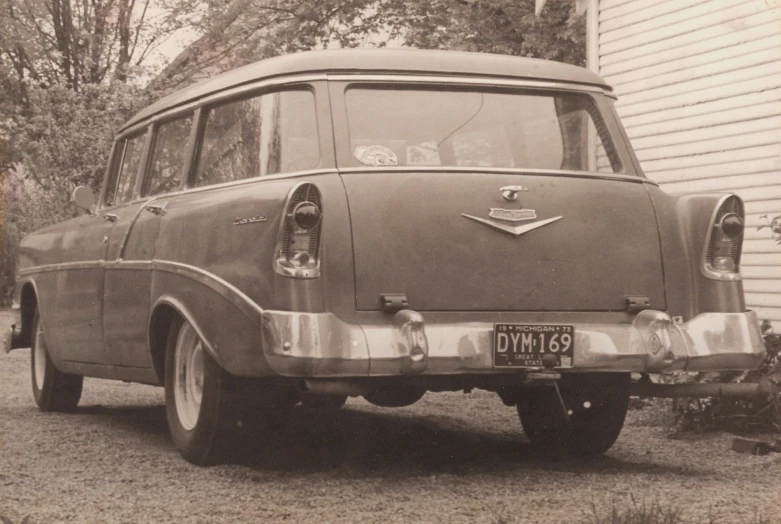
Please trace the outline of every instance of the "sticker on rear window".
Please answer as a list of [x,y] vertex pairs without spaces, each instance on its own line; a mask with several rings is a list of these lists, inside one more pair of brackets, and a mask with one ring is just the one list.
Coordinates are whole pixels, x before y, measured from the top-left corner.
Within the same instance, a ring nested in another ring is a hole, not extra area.
[[356,159],[365,164],[373,166],[394,166],[398,165],[398,160],[396,154],[390,149],[380,145],[374,145],[372,146],[360,146],[355,149],[354,155]]

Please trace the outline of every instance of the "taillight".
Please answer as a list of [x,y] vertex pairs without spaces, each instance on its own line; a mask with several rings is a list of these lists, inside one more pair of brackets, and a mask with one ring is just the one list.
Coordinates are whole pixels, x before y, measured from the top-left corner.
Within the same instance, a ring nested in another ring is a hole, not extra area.
[[320,274],[319,253],[322,216],[322,201],[320,193],[316,186],[310,183],[301,183],[293,188],[289,194],[284,210],[284,216],[281,221],[279,237],[277,245],[275,261],[275,270],[282,275],[299,278],[317,278]]
[[742,200],[733,194],[722,199],[716,209],[711,221],[710,229],[707,236],[703,264],[703,271],[706,277],[717,279],[732,280],[739,278],[739,265],[744,231],[745,227],[744,218],[744,206]]

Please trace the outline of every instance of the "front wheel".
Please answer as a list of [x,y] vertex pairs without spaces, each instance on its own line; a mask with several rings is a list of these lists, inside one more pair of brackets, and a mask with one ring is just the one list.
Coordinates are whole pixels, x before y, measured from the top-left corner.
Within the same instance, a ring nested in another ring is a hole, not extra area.
[[69,412],[74,411],[81,397],[83,382],[83,376],[64,373],[56,369],[50,357],[44,334],[40,314],[36,311],[33,321],[31,348],[31,365],[32,387],[35,401],[40,411],[45,412]]
[[[607,451],[616,441],[622,429],[628,408],[630,381],[630,375],[625,373],[589,373],[585,374],[565,374],[558,383],[561,398],[554,388],[549,386],[530,387],[517,407],[521,422],[525,433],[534,446],[547,451],[586,455],[599,455]],[[565,409],[569,416],[564,417]]]

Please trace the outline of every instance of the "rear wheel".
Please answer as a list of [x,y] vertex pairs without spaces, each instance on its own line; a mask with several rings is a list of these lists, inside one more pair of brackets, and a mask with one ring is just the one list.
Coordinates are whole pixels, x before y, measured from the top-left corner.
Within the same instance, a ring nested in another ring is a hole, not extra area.
[[280,383],[271,378],[259,379],[237,377],[224,370],[214,359],[190,322],[179,317],[174,320],[169,329],[165,359],[165,391],[167,419],[174,444],[185,459],[196,465],[211,465],[228,458],[242,447],[243,437],[251,431],[258,430],[268,414],[284,412],[299,401],[296,392],[291,384]]
[[[523,401],[518,404],[518,411],[524,431],[533,445],[544,450],[584,455],[598,455],[604,453],[615,443],[622,429],[628,408],[630,376],[624,373],[565,374],[558,383],[561,399],[553,387],[544,386],[528,388]],[[569,414],[568,419],[564,415],[566,409]]]
[[167,341],[165,368],[165,392],[167,417],[173,441],[183,457],[190,462],[199,465],[208,465],[218,460],[221,452],[221,445],[231,425],[231,410],[234,406],[231,391],[231,376],[218,365],[208,351],[192,325],[188,321],[178,318],[172,322]]
[[31,365],[32,387],[35,401],[40,411],[47,412],[69,412],[75,410],[81,396],[83,383],[83,376],[63,373],[56,369],[50,357],[44,334],[44,330],[39,313],[36,311],[33,320],[31,347]]

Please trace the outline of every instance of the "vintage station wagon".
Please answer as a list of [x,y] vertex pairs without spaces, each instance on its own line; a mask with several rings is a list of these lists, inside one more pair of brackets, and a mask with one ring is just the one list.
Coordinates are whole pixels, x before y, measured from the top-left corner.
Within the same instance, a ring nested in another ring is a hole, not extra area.
[[755,312],[746,311],[739,269],[744,221],[743,202],[734,194],[669,195],[644,176],[614,110],[612,89],[597,75],[577,67],[534,59],[452,52],[399,50],[342,50],[294,54],[243,67],[167,96],[134,116],[117,135],[99,198],[80,188],[74,196],[90,213],[27,235],[20,249],[15,302],[21,321],[8,333],[8,347],[31,347],[33,390],[40,410],[73,410],[79,401],[84,375],[164,386],[170,431],[183,457],[197,464],[212,463],[241,420],[302,405],[335,410],[351,395],[385,407],[409,406],[428,392],[486,389],[517,409],[526,435],[539,448],[586,454],[605,453],[620,434],[634,377],[676,370],[737,370],[757,368],[765,352]]

